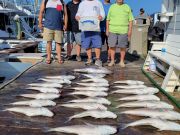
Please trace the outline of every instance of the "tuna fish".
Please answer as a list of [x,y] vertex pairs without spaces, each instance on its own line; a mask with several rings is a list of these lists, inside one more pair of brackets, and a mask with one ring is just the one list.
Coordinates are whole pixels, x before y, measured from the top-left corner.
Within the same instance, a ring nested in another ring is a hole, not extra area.
[[29,85],[29,86],[42,87],[55,88],[55,87],[58,88],[62,88],[63,86],[61,84],[57,83],[32,83],[27,85]]
[[21,94],[20,96],[29,98],[38,99],[47,99],[51,100],[56,99],[60,97],[60,94],[50,93],[39,93],[37,94]]
[[99,91],[94,92],[96,91],[76,91],[74,92],[73,92],[67,95],[82,95],[86,96],[91,97],[103,96],[103,97],[108,95],[108,93]]
[[16,112],[24,114],[28,116],[43,116],[52,117],[54,115],[53,112],[52,113],[49,109],[42,107],[15,107],[11,108],[8,108],[3,111],[9,111]]
[[70,75],[61,75],[57,76],[45,76],[45,78],[52,79],[65,80],[73,80],[77,77]]
[[109,118],[113,119],[117,118],[117,115],[112,112],[104,110],[87,110],[89,111],[85,111],[81,113],[77,114],[74,115],[70,117],[68,121],[69,121],[75,118],[79,118],[86,117],[90,116],[97,119],[98,118]]
[[129,101],[132,100],[145,101],[153,100],[160,101],[160,98],[154,95],[133,95],[135,96],[130,96],[121,98],[116,101],[125,100]]
[[109,88],[105,87],[71,87],[70,89],[81,91],[108,91]]
[[154,118],[166,119],[171,120],[180,120],[180,113],[176,112],[172,110],[166,109],[157,109],[159,108],[155,109],[146,108],[143,108],[139,109],[135,109],[122,112],[120,113],[123,114],[129,114],[139,116],[144,116]]
[[38,87],[28,87],[25,89],[30,89],[39,91],[43,93],[57,93],[57,94],[61,92],[61,91],[56,88],[52,88]]
[[32,107],[36,107],[51,106],[55,106],[56,104],[56,103],[50,100],[29,100],[27,101],[20,101],[12,103],[9,104],[14,105],[27,105]]
[[50,79],[42,78],[37,79],[40,80],[51,83],[67,84],[71,84],[71,81],[66,79],[60,80],[62,79],[57,80],[59,79]]
[[81,74],[84,76],[92,79],[95,78],[102,78],[106,76],[106,74]]
[[171,105],[165,102],[161,101],[135,101],[133,102],[129,102],[118,105],[116,108],[125,107],[140,107],[155,108],[164,108],[169,109],[173,109],[175,108]]
[[70,103],[78,103],[89,102],[93,102],[106,105],[110,105],[111,103],[108,99],[100,97],[87,97],[89,98],[78,99],[72,100],[67,102]]
[[97,109],[104,110],[108,110],[106,109],[108,108],[103,105],[98,103],[94,103],[90,102],[92,103],[86,102],[82,102],[84,103],[75,103],[63,104],[59,106],[61,106],[71,108],[81,108],[85,110],[93,110]]
[[148,86],[142,85],[121,85],[117,86],[113,86],[116,88],[125,89],[137,89],[146,88]]
[[75,83],[82,86],[96,87],[108,87],[110,85],[107,83]]
[[66,126],[62,127],[52,128],[48,130],[49,132],[54,131],[58,132],[67,133],[79,135],[111,135],[116,133],[117,131],[116,127],[105,125],[95,125],[87,124],[85,125],[76,125]]
[[90,73],[95,74],[110,74],[113,72],[105,68],[101,67],[97,68],[90,68],[78,69],[74,69],[75,72]]
[[173,122],[165,120],[152,118],[146,118],[148,119],[143,119],[127,124],[123,127],[123,129],[131,126],[139,126],[150,125],[157,128],[161,131],[165,130],[174,131],[180,131],[180,124]]
[[90,82],[103,83],[108,83],[108,81],[106,79],[102,78],[93,78],[89,79],[84,79],[80,81],[85,82]]
[[124,94],[132,94],[145,95],[146,94],[151,95],[159,92],[160,91],[156,88],[146,87],[148,88],[140,89],[133,89],[127,90],[129,89],[121,89],[111,92],[113,95],[113,93]]
[[113,83],[116,84],[122,84],[135,85],[143,85],[144,83],[145,82],[134,80],[120,80],[122,81],[117,81]]

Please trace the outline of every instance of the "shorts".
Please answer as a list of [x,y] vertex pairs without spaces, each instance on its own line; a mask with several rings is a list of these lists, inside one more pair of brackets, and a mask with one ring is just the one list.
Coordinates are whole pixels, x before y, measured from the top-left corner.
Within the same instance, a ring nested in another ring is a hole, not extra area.
[[43,40],[48,41],[53,41],[53,40],[57,43],[63,43],[63,31],[59,30],[51,30],[47,28],[44,28],[43,36]]
[[81,32],[74,32],[68,31],[67,34],[67,39],[66,39],[68,44],[73,44],[73,42],[74,42],[79,45],[81,45]]
[[101,48],[102,46],[102,44],[100,32],[90,31],[85,31],[81,33],[81,38],[82,40],[81,44],[82,42],[81,46],[82,44],[82,48],[86,49],[93,48]]
[[128,35],[126,34],[121,34],[109,33],[108,40],[108,46],[111,47],[126,48],[127,48],[128,44]]
[[106,34],[106,32],[101,32],[102,45],[108,45],[108,38]]

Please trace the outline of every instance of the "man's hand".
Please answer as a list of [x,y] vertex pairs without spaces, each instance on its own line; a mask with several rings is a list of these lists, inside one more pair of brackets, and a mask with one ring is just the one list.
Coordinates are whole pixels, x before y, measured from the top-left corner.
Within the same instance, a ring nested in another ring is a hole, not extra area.
[[76,16],[75,18],[78,22],[80,20],[80,16]]
[[131,38],[132,32],[130,29],[128,32],[128,40],[132,39]]
[[98,20],[102,21],[100,20],[102,20],[102,16],[99,15],[98,18]]
[[66,31],[67,30],[67,26],[65,25],[64,24],[63,30]]
[[40,29],[41,31],[43,28],[43,27],[42,23],[39,23],[38,26]]
[[108,38],[109,34],[109,30],[106,30],[106,35]]

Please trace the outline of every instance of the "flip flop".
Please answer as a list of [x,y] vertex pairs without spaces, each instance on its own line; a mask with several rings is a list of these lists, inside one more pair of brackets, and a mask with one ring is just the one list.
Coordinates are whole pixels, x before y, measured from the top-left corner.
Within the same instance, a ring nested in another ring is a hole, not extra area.
[[51,60],[47,60],[46,58],[46,64],[51,64]]
[[59,65],[60,64],[63,64],[65,62],[62,60],[58,60]]

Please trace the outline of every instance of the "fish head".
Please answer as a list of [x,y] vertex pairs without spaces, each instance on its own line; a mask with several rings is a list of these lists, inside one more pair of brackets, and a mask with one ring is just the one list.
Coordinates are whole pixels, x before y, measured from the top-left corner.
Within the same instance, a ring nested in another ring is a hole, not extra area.
[[117,132],[117,128],[112,126],[104,125],[99,125],[101,126],[97,126],[97,127],[101,134],[106,134],[104,135],[109,134],[115,134]]
[[114,119],[118,117],[117,116],[116,114],[112,112],[108,112],[108,114],[110,117]]
[[44,116],[49,116],[50,117],[54,116],[54,113],[48,109],[46,108],[40,108],[43,110],[41,111],[43,115],[44,113]]

